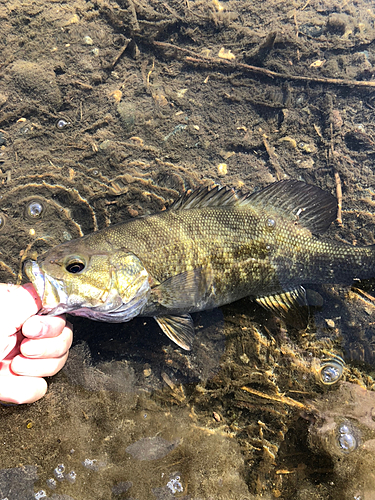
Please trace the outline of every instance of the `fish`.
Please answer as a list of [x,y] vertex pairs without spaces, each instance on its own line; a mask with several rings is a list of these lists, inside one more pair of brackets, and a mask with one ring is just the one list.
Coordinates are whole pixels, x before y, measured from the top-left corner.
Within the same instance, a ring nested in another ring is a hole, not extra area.
[[219,307],[248,296],[286,321],[294,319],[298,325],[306,325],[306,312],[309,305],[305,285],[330,283],[335,284],[349,284],[356,280],[375,276],[375,246],[354,246],[320,236],[331,226],[337,215],[337,200],[332,194],[312,185],[296,180],[282,180],[250,194],[219,186],[200,188],[192,192],[187,192],[166,210],[153,214],[134,218],[53,247],[35,260],[26,260],[24,270],[42,300],[41,314],[56,315],[68,313],[110,323],[126,322],[137,316],[154,317],[164,333],[182,349],[191,350],[194,339],[194,326],[191,313]]

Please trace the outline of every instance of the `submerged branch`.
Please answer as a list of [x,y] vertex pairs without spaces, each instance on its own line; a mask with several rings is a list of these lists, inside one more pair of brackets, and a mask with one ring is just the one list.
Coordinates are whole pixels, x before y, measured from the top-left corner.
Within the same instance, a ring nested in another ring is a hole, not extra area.
[[244,63],[234,62],[230,60],[213,57],[202,56],[190,50],[165,42],[154,41],[154,45],[167,49],[171,49],[186,54],[186,61],[195,63],[215,65],[224,65],[233,69],[236,70],[240,69],[244,71],[263,75],[273,79],[276,78],[287,79],[291,80],[344,86],[363,87],[375,87],[375,81],[363,81],[317,77],[310,77],[277,72],[260,67],[249,65]]

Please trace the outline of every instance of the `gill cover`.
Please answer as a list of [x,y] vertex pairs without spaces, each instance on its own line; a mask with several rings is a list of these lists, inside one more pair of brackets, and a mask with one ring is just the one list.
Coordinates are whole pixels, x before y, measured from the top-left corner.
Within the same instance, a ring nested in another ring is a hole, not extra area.
[[69,261],[69,257],[57,266],[50,265],[53,260],[50,254],[42,257],[39,262],[27,261],[24,266],[25,272],[35,287],[42,301],[42,307],[41,314],[57,315],[65,312],[101,321],[120,322],[128,321],[139,314],[147,302],[150,292],[150,288],[147,271],[136,256],[127,252],[120,251],[115,253],[112,257],[93,255],[85,267],[79,272],[69,273],[66,269],[63,262]]

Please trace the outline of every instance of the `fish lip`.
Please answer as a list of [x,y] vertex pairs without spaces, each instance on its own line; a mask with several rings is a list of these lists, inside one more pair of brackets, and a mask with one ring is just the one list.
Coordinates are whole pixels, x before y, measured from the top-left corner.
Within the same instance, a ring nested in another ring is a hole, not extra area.
[[[42,307],[39,312],[39,314],[47,314],[53,316],[62,314],[68,311],[68,296],[61,282],[47,275],[40,267],[36,261],[29,260],[24,263],[24,270],[28,278],[29,278],[37,292],[42,302]],[[53,303],[51,305],[51,298]]]
[[38,265],[36,261],[28,260],[24,263],[24,269],[25,273],[29,279],[32,283],[38,294],[41,300],[43,300],[45,289],[45,274]]

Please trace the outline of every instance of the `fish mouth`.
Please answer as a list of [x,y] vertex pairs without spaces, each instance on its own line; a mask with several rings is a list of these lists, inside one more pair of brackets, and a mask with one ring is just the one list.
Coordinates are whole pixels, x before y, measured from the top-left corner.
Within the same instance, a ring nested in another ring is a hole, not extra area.
[[77,316],[81,316],[99,321],[116,322],[114,323],[128,321],[139,314],[146,304],[148,300],[150,291],[150,287],[146,271],[141,272],[134,280],[135,289],[133,295],[125,300],[119,295],[117,290],[113,290],[106,294],[106,299],[96,305],[83,301],[79,295],[68,295],[64,281],[52,277],[41,268],[37,261],[27,260],[24,264],[24,269],[25,273],[32,283],[42,302],[42,307],[37,314],[55,316],[62,314],[67,313]]
[[27,260],[24,265],[24,270],[28,278],[29,278],[37,292],[42,302],[42,307],[38,314],[47,314],[53,316],[62,314],[68,311],[67,301],[68,303],[68,296],[65,290],[63,283],[45,274],[36,261]]

